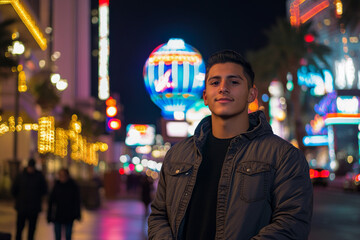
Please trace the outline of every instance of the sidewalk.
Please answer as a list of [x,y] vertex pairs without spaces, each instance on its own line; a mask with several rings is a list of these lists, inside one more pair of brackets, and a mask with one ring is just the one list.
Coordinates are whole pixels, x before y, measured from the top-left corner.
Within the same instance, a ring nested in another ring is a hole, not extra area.
[[[101,207],[97,210],[92,210],[82,209],[82,218],[80,222],[74,221],[72,240],[141,240],[146,239],[146,222],[144,216],[144,209],[143,205],[140,201],[133,199],[123,199],[119,200],[103,200]],[[15,239],[16,219],[16,213],[13,202],[1,200],[0,203],[0,232],[11,233],[13,240]],[[46,223],[46,205],[44,205],[43,210],[39,215],[37,227],[35,234],[35,240],[54,240],[53,224]],[[25,227],[23,238],[26,239],[27,227]]]

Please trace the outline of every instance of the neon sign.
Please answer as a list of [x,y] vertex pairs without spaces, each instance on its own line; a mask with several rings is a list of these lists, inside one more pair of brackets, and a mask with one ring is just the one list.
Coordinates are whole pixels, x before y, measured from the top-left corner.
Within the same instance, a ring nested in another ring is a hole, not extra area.
[[345,60],[345,59],[340,60],[342,61],[335,61],[335,68],[336,74],[335,83],[337,88],[340,89],[351,89],[353,86],[355,78],[355,68],[353,60],[350,57]]
[[328,70],[317,70],[314,65],[310,65],[308,66],[303,66],[299,68],[297,73],[298,75],[298,84],[300,85],[304,85],[311,88],[311,94],[316,96],[320,96],[325,94],[327,92],[332,92],[333,90],[333,78],[331,72]]
[[329,113],[335,113],[336,111],[336,101],[337,95],[335,91],[333,92],[332,92],[323,97],[318,104],[316,104],[314,108],[316,113],[317,113],[321,116],[323,116]]
[[186,112],[195,102],[201,98],[205,83],[205,65],[199,52],[194,48],[186,43],[181,39],[171,38],[168,42],[161,45],[154,49],[145,63],[143,75],[146,89],[154,103],[161,108],[163,117],[167,119],[174,119],[174,114],[178,112]]
[[155,142],[155,126],[151,125],[141,124],[129,124],[127,127],[127,133],[125,141],[125,144],[129,146],[134,146],[153,145]]
[[357,97],[355,96],[338,96],[336,100],[337,111],[340,113],[348,113],[352,114],[360,112],[359,111],[359,101]]
[[317,4],[311,8],[311,9],[304,13],[300,13],[300,10],[301,4],[305,2],[307,0],[293,0],[291,4],[290,5],[290,21],[291,25],[295,26],[299,26],[307,21],[320,12],[330,6],[329,0],[325,0]]

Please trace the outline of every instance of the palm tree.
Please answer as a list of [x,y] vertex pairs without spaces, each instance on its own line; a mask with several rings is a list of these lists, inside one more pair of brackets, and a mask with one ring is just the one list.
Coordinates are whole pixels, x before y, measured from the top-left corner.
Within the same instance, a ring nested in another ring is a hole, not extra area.
[[343,23],[345,28],[347,28],[352,32],[353,32],[359,27],[360,23],[360,1],[358,0],[342,0],[343,4],[343,13],[341,18],[340,19],[340,23]]
[[[0,23],[0,94],[1,92],[2,86],[3,82],[4,82],[10,78],[10,77],[15,76],[13,72],[12,73],[11,68],[18,65],[18,61],[17,58],[13,58],[9,52],[8,51],[8,47],[13,44],[12,43],[12,34],[10,30],[9,32],[9,27],[17,21],[13,19],[9,19],[11,20],[7,20]],[[0,115],[2,106],[1,101],[1,97],[0,100]]]
[[36,73],[30,78],[29,83],[29,89],[31,93],[35,99],[35,101],[40,107],[42,111],[42,115],[46,115],[50,113],[60,101],[60,97],[57,90],[52,84],[50,80],[51,75],[51,71],[46,69],[43,69]]
[[17,66],[17,62],[16,59],[10,57],[10,53],[8,53],[8,47],[12,44],[13,40],[12,39],[12,35],[11,31],[8,30],[9,27],[17,21],[13,19],[9,19],[0,23],[0,80],[7,79],[11,74],[11,67],[16,66]]
[[[257,77],[257,81],[266,82],[267,87],[271,81],[276,78],[281,82],[286,90],[287,78],[287,74],[292,73],[294,89],[286,94],[290,96],[290,103],[288,109],[288,115],[293,117],[295,125],[295,136],[300,148],[304,148],[302,140],[305,134],[305,129],[302,121],[301,104],[301,89],[298,83],[297,72],[304,60],[308,64],[312,64],[320,68],[325,66],[329,68],[324,56],[330,53],[330,48],[316,42],[306,42],[304,38],[306,34],[311,34],[316,37],[315,33],[310,32],[311,22],[298,27],[294,27],[285,19],[278,19],[275,25],[264,33],[268,39],[268,44],[263,48],[256,52],[248,52],[248,59],[252,64]],[[318,63],[323,64],[320,67]]]

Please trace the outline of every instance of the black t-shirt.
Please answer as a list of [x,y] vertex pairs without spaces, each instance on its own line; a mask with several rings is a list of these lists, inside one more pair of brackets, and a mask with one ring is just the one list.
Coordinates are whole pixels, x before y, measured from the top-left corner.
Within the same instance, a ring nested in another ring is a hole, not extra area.
[[215,238],[216,222],[217,191],[222,167],[227,150],[232,139],[220,139],[216,138],[210,133],[208,138],[207,138],[203,153],[203,159],[198,171],[197,178],[189,205],[187,211],[184,230],[184,239],[189,240],[207,240]]

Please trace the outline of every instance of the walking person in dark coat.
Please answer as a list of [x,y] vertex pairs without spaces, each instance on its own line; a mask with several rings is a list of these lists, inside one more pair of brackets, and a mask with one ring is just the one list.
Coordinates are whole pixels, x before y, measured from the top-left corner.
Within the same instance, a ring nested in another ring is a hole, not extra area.
[[48,209],[48,213],[47,218],[48,222],[54,222],[55,236],[55,240],[60,240],[61,236],[62,228],[65,227],[65,232],[66,240],[71,240],[72,230],[74,219],[81,220],[80,203],[80,195],[79,188],[75,181],[71,178],[67,169],[64,168],[59,171],[59,180],[55,183],[54,187],[51,192],[49,198]]
[[16,233],[16,240],[22,240],[22,232],[24,228],[27,219],[29,224],[28,236],[28,240],[33,240],[37,221],[38,215],[41,210],[42,201],[42,197],[47,193],[47,186],[46,181],[42,173],[35,169],[35,159],[30,159],[27,166],[22,173],[17,176],[12,186],[12,193],[16,200],[15,207],[17,212]]
[[142,184],[141,199],[144,205],[145,210],[144,215],[145,218],[147,218],[149,214],[149,205],[152,201],[153,182],[152,181],[149,177],[145,176],[143,179]]

